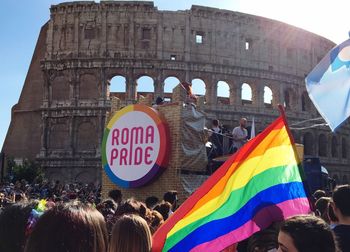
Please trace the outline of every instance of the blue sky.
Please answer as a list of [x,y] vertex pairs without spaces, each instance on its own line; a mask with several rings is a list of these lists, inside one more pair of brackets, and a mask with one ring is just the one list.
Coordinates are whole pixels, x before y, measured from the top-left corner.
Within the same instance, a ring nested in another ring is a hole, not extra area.
[[[50,0],[2,0],[0,11],[0,29],[1,33],[0,40],[0,146],[2,146],[8,127],[10,121],[11,107],[16,104],[20,95],[28,69],[41,26],[49,19],[49,6],[63,1]],[[285,22],[305,29],[323,36],[337,43],[341,42],[348,38],[348,32],[350,28],[348,20],[350,5],[350,0],[327,1],[311,0],[263,0],[201,0],[203,1],[179,0],[174,1],[166,0],[158,0],[153,2],[161,10],[180,10],[189,9],[192,4],[207,6],[243,12],[267,17]]]

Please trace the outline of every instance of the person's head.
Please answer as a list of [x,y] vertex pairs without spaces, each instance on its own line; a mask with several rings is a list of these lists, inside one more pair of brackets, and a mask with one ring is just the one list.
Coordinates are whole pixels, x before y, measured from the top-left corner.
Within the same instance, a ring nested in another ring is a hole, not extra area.
[[112,199],[118,204],[120,204],[122,200],[122,194],[120,190],[117,189],[109,191],[108,196],[108,197]]
[[322,197],[326,197],[326,192],[323,190],[316,190],[313,195],[316,201],[320,198]]
[[151,213],[151,220],[149,224],[150,229],[152,234],[156,232],[157,230],[164,222],[163,216],[157,211],[156,210],[152,210]]
[[279,223],[273,223],[271,226],[258,232],[254,234],[248,239],[247,246],[247,252],[260,252],[275,251],[276,248],[278,248],[278,241]]
[[139,216],[135,215],[124,215],[117,219],[112,231],[112,235],[109,248],[109,252],[126,252],[124,251],[133,252],[150,252],[152,244],[151,233],[146,221]]
[[155,206],[154,210],[155,210],[161,214],[164,220],[167,220],[169,216],[170,211],[172,207],[172,205],[168,202],[165,201]]
[[103,217],[97,210],[89,206],[78,203],[73,204],[64,204],[56,206],[48,210],[41,216],[28,239],[25,249],[25,252],[43,252],[50,251],[54,252],[65,251],[104,252],[107,250],[108,244],[106,225]]
[[28,225],[28,221],[32,210],[37,204],[33,202],[27,203],[22,202],[6,206],[0,213],[0,251],[22,252],[24,248],[26,240],[26,236]]
[[342,219],[346,218],[350,218],[350,185],[342,185],[336,187],[333,193],[332,199],[334,203],[332,204],[334,211],[335,214],[339,220],[341,225],[341,223]]
[[164,104],[164,102],[163,98],[162,98],[158,96],[156,99],[155,103],[157,104],[155,105],[160,105]]
[[111,199],[107,199],[97,205],[96,208],[101,214],[105,217],[110,214],[114,214],[117,208],[117,204],[112,200]]
[[246,127],[247,119],[245,118],[241,118],[240,121],[240,126],[244,128]]
[[318,199],[315,204],[316,211],[316,215],[320,217],[328,223],[330,223],[330,221],[328,215],[328,211],[327,213],[328,206],[331,201],[331,198],[327,197],[322,197]]
[[144,219],[147,213],[147,208],[143,203],[132,198],[130,198],[120,205],[118,207],[115,213],[115,215],[117,218],[121,216],[129,214],[133,214],[141,216]]
[[337,247],[334,235],[329,226],[326,222],[319,218],[314,216],[306,215],[302,215],[289,218],[282,225],[278,237],[279,248],[278,251],[281,252],[337,252]]
[[169,191],[164,194],[163,199],[164,201],[169,202],[172,206],[172,210],[175,210],[177,205],[177,199],[178,201],[177,195],[177,191],[173,190],[171,191]]
[[152,209],[156,206],[159,201],[159,199],[158,198],[154,196],[149,196],[151,197],[147,197],[145,201],[147,207],[151,209]]
[[214,127],[218,127],[219,125],[219,120],[215,119],[212,121],[213,128]]
[[327,207],[327,212],[328,218],[330,222],[330,224],[337,224],[339,221],[335,214],[332,205],[331,207],[331,202],[330,202]]

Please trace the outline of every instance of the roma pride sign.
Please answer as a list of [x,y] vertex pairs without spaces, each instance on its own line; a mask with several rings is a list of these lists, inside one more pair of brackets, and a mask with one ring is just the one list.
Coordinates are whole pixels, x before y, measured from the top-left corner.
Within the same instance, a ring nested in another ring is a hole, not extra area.
[[102,163],[106,173],[113,182],[122,187],[128,188],[133,187],[138,187],[146,184],[159,174],[168,164],[169,151],[170,146],[168,125],[165,120],[161,117],[157,111],[147,106],[141,105],[129,105],[116,113],[112,118],[105,129],[102,146]]

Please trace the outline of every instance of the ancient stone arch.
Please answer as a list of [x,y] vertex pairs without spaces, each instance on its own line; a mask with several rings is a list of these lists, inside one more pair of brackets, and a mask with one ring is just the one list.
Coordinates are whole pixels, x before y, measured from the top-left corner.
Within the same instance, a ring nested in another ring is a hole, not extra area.
[[313,155],[315,154],[314,141],[314,137],[312,133],[310,132],[306,132],[303,136],[303,142],[302,142],[304,146],[304,154],[307,155]]
[[70,86],[68,81],[66,77],[62,74],[55,76],[51,82],[50,83],[50,94],[51,101],[56,102],[62,101],[69,100],[70,96]]
[[336,137],[337,136],[332,136],[331,141],[331,156],[335,158],[339,157],[338,156],[338,141]]
[[328,147],[327,138],[325,134],[320,134],[318,137],[318,155],[322,157],[326,157],[327,155],[327,151]]
[[79,99],[82,100],[96,100],[101,97],[100,90],[100,89],[97,77],[92,73],[86,73],[80,76],[79,87]]
[[348,144],[347,146],[347,141],[345,137],[343,137],[342,140],[342,146],[341,144],[342,150],[342,158],[345,159],[346,159],[348,155],[347,152],[348,151],[347,148]]
[[97,145],[98,144],[97,137],[97,130],[96,123],[97,125],[96,119],[88,119],[90,120],[84,119],[86,120],[81,120],[77,122],[76,134],[76,151],[80,152],[85,151],[96,151]]
[[70,147],[70,136],[69,127],[67,127],[68,123],[63,121],[64,120],[60,120],[60,122],[53,122],[50,128],[50,132],[48,140],[48,145],[50,149],[55,150],[62,150],[66,149]]

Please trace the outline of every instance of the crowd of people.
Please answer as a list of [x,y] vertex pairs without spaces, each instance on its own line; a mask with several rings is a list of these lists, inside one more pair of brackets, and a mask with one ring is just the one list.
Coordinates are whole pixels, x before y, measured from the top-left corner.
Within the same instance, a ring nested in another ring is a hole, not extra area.
[[[142,202],[132,198],[124,200],[121,191],[117,190],[110,191],[107,199],[101,199],[100,187],[92,184],[84,184],[80,183],[64,185],[58,181],[51,183],[29,184],[25,181],[21,181],[14,184],[3,184],[0,188],[0,251],[11,252],[23,251],[30,252],[63,251],[110,252],[121,251],[150,252],[152,247],[152,234],[176,211],[178,202],[176,191],[167,191],[161,200],[154,196],[150,196]],[[223,251],[270,252],[274,251],[291,252],[325,252],[350,251],[350,185],[343,185],[336,188],[329,198],[324,191],[317,191],[313,194],[314,198],[314,213],[307,216],[296,216],[288,219],[281,223],[275,223],[270,227],[255,234],[248,239]]]

